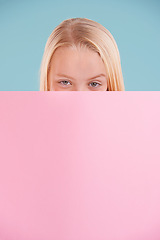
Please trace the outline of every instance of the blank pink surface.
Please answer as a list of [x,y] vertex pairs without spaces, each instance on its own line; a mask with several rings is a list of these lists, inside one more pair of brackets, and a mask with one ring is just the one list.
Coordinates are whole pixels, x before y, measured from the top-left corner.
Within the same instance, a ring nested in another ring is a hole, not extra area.
[[0,92],[0,240],[126,240],[160,240],[160,92],[64,92]]

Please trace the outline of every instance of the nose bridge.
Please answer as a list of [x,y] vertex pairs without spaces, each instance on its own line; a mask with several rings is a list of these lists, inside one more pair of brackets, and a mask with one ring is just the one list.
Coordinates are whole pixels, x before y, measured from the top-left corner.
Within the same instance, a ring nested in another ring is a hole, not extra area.
[[78,86],[77,88],[76,86],[76,91],[88,91],[88,90],[86,86]]
[[87,86],[85,82],[86,81],[84,81],[81,79],[79,79],[75,84],[75,91],[88,91]]

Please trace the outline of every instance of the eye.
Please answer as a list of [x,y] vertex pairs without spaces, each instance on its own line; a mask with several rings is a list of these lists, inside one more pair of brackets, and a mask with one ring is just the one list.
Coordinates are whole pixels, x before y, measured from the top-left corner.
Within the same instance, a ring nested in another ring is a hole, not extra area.
[[98,86],[102,85],[96,82],[92,82],[92,83],[89,84],[93,84],[92,87],[97,87],[98,84]]
[[67,82],[68,83],[71,83],[69,81],[65,80],[59,82],[57,83],[61,83],[63,85],[68,86]]

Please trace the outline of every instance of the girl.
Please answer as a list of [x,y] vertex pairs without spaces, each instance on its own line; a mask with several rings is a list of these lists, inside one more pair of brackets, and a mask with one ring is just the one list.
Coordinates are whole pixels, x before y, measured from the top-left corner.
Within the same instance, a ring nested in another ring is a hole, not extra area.
[[117,45],[112,35],[105,27],[98,23],[89,19],[83,18],[73,18],[65,20],[56,27],[48,38],[45,48],[40,69],[40,91],[123,91],[125,90],[121,67],[119,52]]

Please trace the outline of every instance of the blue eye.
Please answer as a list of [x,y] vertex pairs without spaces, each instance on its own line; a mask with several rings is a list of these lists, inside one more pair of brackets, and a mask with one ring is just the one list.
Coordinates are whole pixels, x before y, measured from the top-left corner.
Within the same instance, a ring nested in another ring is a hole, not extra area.
[[69,84],[64,84],[67,83],[71,83],[69,81],[65,80],[58,82],[61,83],[62,83],[62,84],[67,86]]
[[96,84],[96,86],[94,85],[91,86],[93,87],[97,87],[98,84],[98,86],[102,85],[96,82],[92,82],[91,84]]

